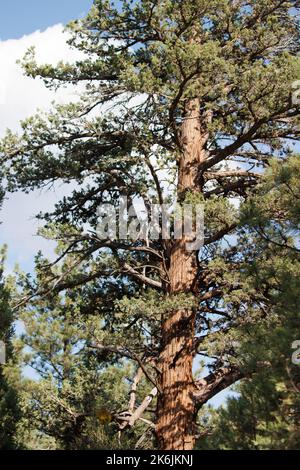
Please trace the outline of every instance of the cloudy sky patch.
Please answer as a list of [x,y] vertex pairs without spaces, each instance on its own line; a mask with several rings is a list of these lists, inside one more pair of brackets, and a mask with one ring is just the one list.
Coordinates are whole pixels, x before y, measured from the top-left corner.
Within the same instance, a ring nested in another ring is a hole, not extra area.
[[[60,60],[73,62],[80,57],[78,52],[70,48],[66,42],[68,36],[63,32],[63,24],[57,24],[42,31],[37,31],[18,39],[0,41],[0,139],[8,128],[14,131],[20,131],[20,121],[35,113],[38,108],[45,111],[50,109],[52,100],[62,103],[77,99],[73,88],[64,88],[55,93],[46,88],[41,80],[24,76],[21,66],[16,61],[22,58],[29,47],[35,46],[37,61],[41,63],[50,63],[55,64]],[[8,244],[8,271],[12,270],[15,263],[19,264],[24,271],[32,270],[34,255],[41,249],[45,255],[53,256],[54,244],[48,241],[36,236],[38,225],[33,216],[39,212],[51,209],[64,192],[64,187],[56,187],[55,190],[37,191],[28,195],[19,193],[7,196],[0,213],[0,245]]]

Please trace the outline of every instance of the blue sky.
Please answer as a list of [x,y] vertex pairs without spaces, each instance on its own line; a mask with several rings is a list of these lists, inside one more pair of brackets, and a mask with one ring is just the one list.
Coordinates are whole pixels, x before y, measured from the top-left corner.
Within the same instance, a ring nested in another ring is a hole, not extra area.
[[0,29],[0,37],[2,40],[9,39],[15,39],[19,38],[25,34],[29,34],[36,30],[41,30],[58,23],[66,23],[75,18],[83,16],[88,12],[92,4],[92,0],[12,0],[1,2]]

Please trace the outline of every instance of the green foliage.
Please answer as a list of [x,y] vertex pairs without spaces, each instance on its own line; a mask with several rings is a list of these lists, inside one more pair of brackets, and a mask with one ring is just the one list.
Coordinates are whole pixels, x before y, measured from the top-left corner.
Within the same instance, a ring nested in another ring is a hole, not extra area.
[[298,244],[299,238],[299,168],[299,156],[294,156],[283,162],[275,162],[266,174],[255,195],[250,198],[244,209],[242,217],[250,229],[242,237],[247,236],[247,247],[250,238],[255,248],[249,255],[252,259],[244,273],[254,289],[271,300],[271,312],[266,312],[263,320],[255,322],[241,324],[239,339],[239,360],[247,364],[248,372],[253,364],[260,363],[261,367],[254,375],[250,375],[235,388],[239,396],[227,399],[226,405],[211,415],[210,425],[213,430],[212,434],[199,443],[200,448],[243,449],[299,449],[300,443],[299,425],[300,403],[300,374],[299,365],[292,364],[293,342],[299,339],[300,306],[300,291],[299,287],[300,265]]
[[[85,315],[81,310],[81,290],[75,292],[34,301],[21,313],[20,318],[23,322],[25,331],[16,342],[16,347],[21,355],[23,363],[35,371],[36,379],[26,379],[23,385],[23,419],[26,423],[25,435],[30,433],[29,446],[41,448],[79,449],[126,448],[126,436],[118,442],[116,422],[109,422],[103,427],[97,418],[98,410],[102,408],[113,415],[126,408],[132,367],[126,362],[98,354],[94,347],[103,337],[104,320],[96,314]],[[136,438],[134,432],[130,439]]]
[[12,345],[13,327],[13,317],[10,304],[10,294],[3,278],[3,260],[5,251],[1,249],[0,272],[0,341],[4,343],[5,347],[5,364],[0,364],[0,414],[1,418],[0,423],[0,450],[14,449],[18,447],[18,443],[16,437],[16,430],[20,416],[19,395],[17,386],[18,380],[18,370],[14,350]]

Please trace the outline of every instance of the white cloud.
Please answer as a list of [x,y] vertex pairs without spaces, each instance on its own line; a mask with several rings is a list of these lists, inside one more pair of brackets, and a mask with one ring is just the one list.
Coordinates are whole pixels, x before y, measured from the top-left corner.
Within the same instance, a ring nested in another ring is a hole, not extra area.
[[[74,98],[74,90],[70,88],[64,88],[55,93],[45,88],[43,82],[38,79],[34,80],[24,76],[21,67],[16,63],[17,59],[22,59],[29,46],[36,46],[36,55],[38,63],[50,63],[55,64],[60,60],[72,62],[81,57],[79,52],[70,48],[66,43],[67,36],[63,31],[63,25],[57,24],[42,32],[38,31],[15,40],[0,41],[0,139],[7,128],[17,132],[20,128],[19,121],[35,113],[37,108],[44,110],[50,109],[52,100],[60,102],[66,102]],[[0,214],[0,244],[7,243],[9,248],[8,269],[10,270],[16,261],[26,270],[31,268],[34,255],[40,249],[49,255],[53,252],[53,244],[35,236],[37,225],[32,218],[37,212],[51,208],[57,200],[62,190],[41,193],[37,192],[29,195],[15,194],[6,199]]]
[[71,48],[66,44],[67,34],[63,32],[63,26],[59,24],[49,28],[43,32],[37,31],[29,35],[24,36],[17,40],[12,40],[0,41],[0,77],[2,104],[0,104],[0,136],[8,128],[15,130],[19,128],[18,124],[20,120],[25,118],[32,114],[37,108],[46,109],[50,107],[51,102],[54,98],[58,101],[66,101],[72,97],[72,93],[71,89],[62,89],[55,93],[45,88],[43,82],[38,79],[34,80],[24,75],[20,65],[16,63],[18,59],[22,59],[25,53],[31,45],[36,47],[36,58],[39,63],[49,63],[56,64],[59,60],[63,60],[72,62],[80,57],[79,52]]

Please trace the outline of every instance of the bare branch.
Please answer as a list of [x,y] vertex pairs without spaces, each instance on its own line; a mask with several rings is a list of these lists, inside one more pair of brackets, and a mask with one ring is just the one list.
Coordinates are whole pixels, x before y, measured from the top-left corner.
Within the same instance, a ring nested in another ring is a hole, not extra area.
[[131,266],[126,263],[123,265],[124,269],[123,273],[128,273],[143,284],[146,284],[152,287],[158,288],[161,289],[162,287],[162,283],[153,279],[147,277],[137,271]]
[[130,397],[128,410],[131,414],[133,411],[135,406],[136,398],[136,394],[137,386],[141,379],[143,371],[142,368],[139,367],[134,377],[130,393]]

